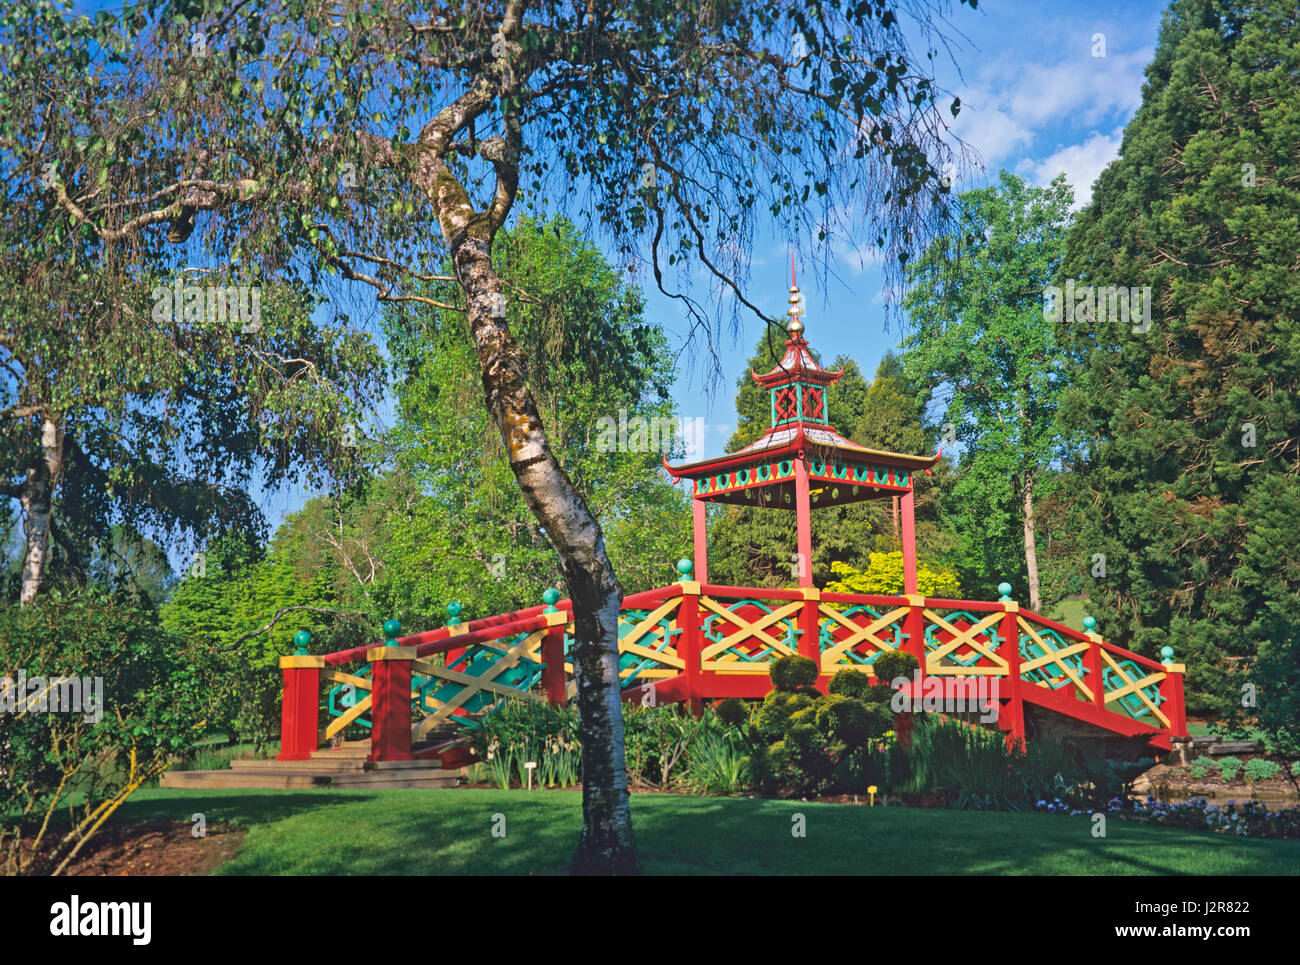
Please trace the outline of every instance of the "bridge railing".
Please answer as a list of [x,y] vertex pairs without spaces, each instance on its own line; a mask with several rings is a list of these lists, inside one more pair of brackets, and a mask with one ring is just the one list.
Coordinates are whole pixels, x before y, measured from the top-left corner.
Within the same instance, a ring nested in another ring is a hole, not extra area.
[[[687,579],[625,598],[619,617],[619,671],[626,699],[657,703],[683,701],[698,712],[704,700],[730,696],[760,698],[770,689],[769,666],[781,656],[798,653],[817,661],[823,684],[845,667],[875,679],[874,662],[881,653],[902,649],[917,658],[922,678],[996,678],[1002,703],[999,723],[1014,738],[1024,738],[1026,701],[1114,731],[1155,734],[1159,745],[1186,734],[1181,667],[1166,646],[1163,664],[1101,640],[1087,617],[1083,633],[1021,607],[1006,594],[997,602],[826,592],[815,589],[764,589],[700,583]],[[571,652],[575,642],[571,601],[548,589],[543,605],[460,623],[458,603],[448,606],[448,626],[401,637],[395,621],[385,625],[385,643],[314,657],[301,652],[281,659],[285,682],[281,758],[302,760],[353,723],[370,731],[372,760],[409,759],[412,742],[427,738],[454,716],[483,711],[509,696],[564,702],[575,694]],[[330,685],[325,701],[326,726],[318,728],[321,684]]]

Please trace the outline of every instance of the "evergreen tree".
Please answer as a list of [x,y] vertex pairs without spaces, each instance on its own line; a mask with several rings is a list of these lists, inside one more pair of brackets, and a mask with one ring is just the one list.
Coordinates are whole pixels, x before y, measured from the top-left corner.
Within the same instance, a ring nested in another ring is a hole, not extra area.
[[1249,672],[1258,649],[1272,634],[1263,621],[1284,612],[1294,624],[1300,578],[1294,538],[1300,528],[1300,393],[1300,278],[1295,269],[1300,240],[1300,51],[1295,3],[1282,0],[1242,6],[1213,0],[1175,0],[1165,15],[1154,60],[1147,69],[1141,108],[1125,130],[1119,159],[1104,171],[1069,237],[1061,278],[1082,286],[1152,286],[1151,324],[1067,324],[1068,343],[1080,360],[1074,388],[1062,402],[1062,414],[1085,472],[1079,506],[1085,553],[1104,556],[1105,570],[1091,579],[1095,614],[1107,636],[1150,656],[1169,643],[1188,668],[1189,710],[1220,711],[1239,699],[1224,676],[1230,662]]

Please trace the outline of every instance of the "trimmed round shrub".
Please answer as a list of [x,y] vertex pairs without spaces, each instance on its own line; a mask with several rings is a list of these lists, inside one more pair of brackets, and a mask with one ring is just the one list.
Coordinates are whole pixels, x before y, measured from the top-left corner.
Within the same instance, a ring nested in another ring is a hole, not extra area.
[[840,695],[862,699],[871,688],[870,678],[856,670],[846,668],[837,672],[831,680],[828,686],[828,693],[834,695]]
[[771,666],[770,675],[773,685],[777,691],[792,692],[811,687],[816,681],[818,674],[817,664],[811,659],[800,655],[788,655],[777,659]]
[[888,709],[895,691],[886,684],[869,686],[866,692],[862,697],[863,701],[869,705],[882,705]]
[[824,699],[817,711],[816,723],[823,733],[850,746],[860,745],[870,735],[871,723],[867,707],[860,701],[846,695],[832,695]]
[[734,697],[729,697],[718,702],[714,707],[714,711],[719,721],[727,725],[737,727],[743,725],[750,717],[750,708],[748,703],[740,698]]
[[877,679],[886,685],[898,677],[911,678],[914,671],[919,668],[919,663],[913,655],[899,650],[894,650],[879,654],[875,659],[872,665]]
[[774,690],[766,696],[755,718],[755,725],[761,735],[770,740],[777,740],[784,736],[793,714],[813,705],[815,698],[805,693],[791,693]]
[[790,717],[784,741],[787,747],[800,755],[809,755],[815,752],[823,742],[822,735],[818,728],[819,720],[819,710],[814,706],[809,706],[793,713]]

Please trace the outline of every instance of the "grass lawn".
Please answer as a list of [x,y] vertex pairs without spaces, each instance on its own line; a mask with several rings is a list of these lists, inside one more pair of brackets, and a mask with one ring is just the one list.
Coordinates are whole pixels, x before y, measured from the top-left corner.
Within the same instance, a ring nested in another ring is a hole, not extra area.
[[[1300,874],[1300,842],[1245,839],[1110,821],[1106,839],[1092,838],[1089,818],[1048,815],[857,807],[783,801],[635,794],[632,800],[638,847],[649,874],[1032,874],[1139,875],[1162,874]],[[123,820],[187,820],[202,811],[209,824],[231,822],[249,829],[242,850],[219,874],[324,874],[563,874],[581,827],[580,793],[551,791],[445,790],[182,790],[154,788],[140,791],[120,811]],[[806,838],[792,837],[792,815],[805,815]],[[505,815],[505,838],[492,836],[493,814]]]

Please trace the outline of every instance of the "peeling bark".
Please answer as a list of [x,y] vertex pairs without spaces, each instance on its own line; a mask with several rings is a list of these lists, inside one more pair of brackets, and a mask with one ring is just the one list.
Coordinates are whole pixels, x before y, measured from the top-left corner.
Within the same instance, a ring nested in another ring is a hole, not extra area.
[[62,474],[62,433],[51,418],[47,417],[41,423],[41,455],[27,468],[21,488],[20,500],[23,518],[25,544],[21,577],[20,605],[29,605],[34,601],[39,591],[48,557],[53,496]]
[[1030,609],[1038,613],[1041,608],[1039,575],[1036,550],[1036,523],[1033,499],[1034,475],[1026,474],[1024,485],[1024,547],[1028,579]]

